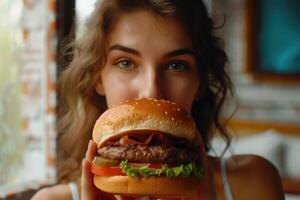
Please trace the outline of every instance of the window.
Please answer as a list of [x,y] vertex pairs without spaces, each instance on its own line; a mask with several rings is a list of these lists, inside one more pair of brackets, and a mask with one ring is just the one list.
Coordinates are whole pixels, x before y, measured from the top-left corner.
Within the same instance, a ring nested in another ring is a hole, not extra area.
[[278,0],[264,0],[260,1],[256,0],[247,0],[247,39],[247,71],[252,74],[254,78],[259,78],[263,80],[292,81],[300,82],[300,15],[299,11],[300,3],[298,0],[288,0],[284,1]]
[[77,33],[79,37],[84,28],[84,24],[89,15],[91,14],[95,6],[96,0],[88,0],[90,1],[84,0],[76,0],[76,33]]
[[24,139],[20,133],[21,129],[21,109],[20,105],[21,97],[21,85],[18,79],[19,70],[18,63],[16,58],[18,53],[21,40],[21,30],[20,23],[22,6],[22,2],[17,0],[9,1],[11,0],[5,0],[1,2],[0,7],[0,52],[0,161],[0,194],[4,189],[14,182],[17,182],[19,172],[20,172],[22,160],[22,151],[24,144]]

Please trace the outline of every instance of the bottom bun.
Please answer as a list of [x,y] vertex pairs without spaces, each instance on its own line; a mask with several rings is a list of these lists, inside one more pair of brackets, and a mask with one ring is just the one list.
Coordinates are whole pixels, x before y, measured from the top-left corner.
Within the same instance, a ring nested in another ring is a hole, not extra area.
[[114,194],[138,195],[136,196],[143,195],[149,195],[172,196],[192,196],[196,194],[199,190],[201,179],[197,178],[174,178],[160,177],[140,178],[136,178],[128,176],[100,176],[94,175],[94,183],[96,187],[105,192]]

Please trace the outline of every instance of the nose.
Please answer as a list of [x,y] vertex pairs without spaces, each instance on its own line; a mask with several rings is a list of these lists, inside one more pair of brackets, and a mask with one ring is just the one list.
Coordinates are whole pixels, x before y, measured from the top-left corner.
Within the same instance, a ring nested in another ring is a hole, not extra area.
[[147,73],[146,71],[144,75],[142,78],[142,84],[140,85],[140,89],[139,98],[155,98],[159,99],[164,98],[163,89],[163,81],[159,73],[160,72],[158,72],[154,70],[149,70]]

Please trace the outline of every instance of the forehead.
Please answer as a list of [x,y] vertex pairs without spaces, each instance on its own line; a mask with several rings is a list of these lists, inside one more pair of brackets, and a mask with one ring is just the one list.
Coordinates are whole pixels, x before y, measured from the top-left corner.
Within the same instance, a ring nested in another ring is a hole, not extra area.
[[152,44],[159,43],[167,43],[170,48],[173,46],[180,46],[191,47],[192,43],[188,34],[186,30],[180,21],[173,17],[163,17],[153,13],[146,11],[141,10],[128,13],[123,13],[118,20],[111,30],[108,36],[108,41],[110,45],[121,42],[129,45],[132,44],[136,44],[141,41],[148,42]]

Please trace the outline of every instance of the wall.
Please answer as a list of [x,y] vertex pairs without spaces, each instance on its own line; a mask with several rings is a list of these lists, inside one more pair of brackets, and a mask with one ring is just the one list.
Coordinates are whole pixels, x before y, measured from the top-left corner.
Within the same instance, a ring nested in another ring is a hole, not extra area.
[[245,27],[246,29],[245,16],[245,0],[230,0],[222,1],[220,0],[216,2],[214,9],[214,15],[220,23],[224,13],[225,15],[225,26],[219,33],[225,38],[225,47],[230,59],[229,68],[230,75],[235,83],[239,100],[239,108],[234,117],[238,119],[255,120],[262,121],[291,123],[296,124],[300,124],[300,84],[286,84],[274,82],[261,82],[253,80],[250,75],[245,72],[246,66],[245,49],[246,51],[246,34]]
[[[233,118],[237,120],[244,120],[248,123],[233,123],[233,134],[234,138],[230,148],[224,156],[230,156],[233,154],[257,154],[267,159],[275,165],[283,178],[283,187],[286,194],[290,193],[299,195],[300,177],[299,165],[300,161],[299,157],[300,143],[300,83],[295,83],[279,82],[273,81],[271,82],[254,80],[250,73],[246,73],[246,26],[245,15],[246,11],[245,0],[213,0],[214,4],[213,12],[213,16],[216,20],[218,25],[222,24],[225,14],[225,25],[222,29],[218,30],[218,34],[224,38],[225,44],[225,48],[228,54],[230,61],[228,65],[228,71],[236,87],[237,93],[238,103],[231,101],[227,105],[239,106]],[[213,141],[213,146],[219,156],[223,152],[222,142],[217,139]],[[291,198],[292,199],[299,199],[299,197]],[[288,195],[285,199],[290,199]]]

